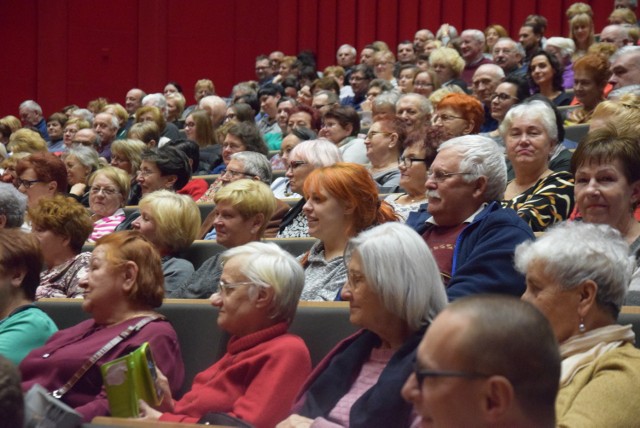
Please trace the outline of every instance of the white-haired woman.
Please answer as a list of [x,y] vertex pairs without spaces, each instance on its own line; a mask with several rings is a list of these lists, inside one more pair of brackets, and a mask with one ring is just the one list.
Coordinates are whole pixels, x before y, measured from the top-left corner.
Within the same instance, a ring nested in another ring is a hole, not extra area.
[[541,101],[535,100],[512,107],[507,113],[500,126],[500,131],[505,143],[507,156],[513,167],[515,178],[508,183],[504,197],[503,206],[514,209],[531,227],[533,231],[543,231],[550,225],[568,218],[573,208],[573,177],[571,173],[564,171],[553,172],[549,167],[549,162],[558,142],[558,134],[555,114],[552,108]]
[[64,162],[67,172],[67,177],[69,188],[69,194],[75,198],[85,206],[89,207],[89,189],[88,180],[92,173],[101,167],[98,154],[93,148],[82,146],[78,146],[72,148],[63,155],[62,159]]
[[132,228],[139,231],[145,237],[155,245],[162,259],[162,267],[165,280],[165,290],[168,295],[178,287],[194,273],[194,267],[189,261],[178,257],[180,253],[191,245],[198,235],[201,221],[200,212],[197,206],[191,197],[187,195],[180,195],[167,190],[160,190],[146,194],[140,202],[140,215],[132,224]]
[[536,306],[549,320],[559,343],[562,362],[560,388],[556,402],[556,425],[564,427],[593,426],[609,426],[614,427],[637,426],[640,415],[640,408],[637,404],[637,386],[640,382],[640,351],[633,346],[635,337],[631,325],[618,325],[616,321],[622,306],[635,262],[628,254],[629,248],[618,232],[608,226],[574,222],[566,222],[550,229],[536,241],[529,241],[517,247],[515,253],[515,263],[518,270],[526,275],[527,289],[522,298]]
[[406,225],[391,222],[367,230],[348,242],[345,259],[349,278],[342,291],[342,297],[350,303],[350,321],[363,329],[336,346],[314,371],[300,394],[292,415],[277,427],[305,427],[314,423],[331,422],[337,426],[410,426],[413,418],[411,405],[403,401],[400,392],[413,367],[415,351],[429,323],[446,306],[446,297],[437,266],[424,240]]
[[222,256],[224,266],[218,292],[211,297],[212,304],[220,309],[217,324],[232,336],[227,346],[227,352],[220,360],[195,377],[191,390],[180,400],[174,401],[164,381],[162,385],[165,395],[161,409],[164,414],[143,404],[145,419],[154,420],[197,423],[207,413],[224,413],[241,419],[257,427],[272,427],[287,415],[300,388],[310,372],[311,364],[309,353],[302,339],[286,332],[294,317],[304,282],[304,273],[295,258],[274,244],[254,242],[227,250]]
[[[325,140],[309,140],[299,144],[290,152],[288,167],[286,171],[286,176],[289,180],[289,187],[291,191],[296,194],[303,194],[303,185],[306,178],[313,170],[321,167],[330,166],[342,161],[342,157],[337,146],[329,141]],[[285,216],[282,221],[277,236],[279,238],[309,237],[307,218],[302,209],[306,202],[303,197]]]

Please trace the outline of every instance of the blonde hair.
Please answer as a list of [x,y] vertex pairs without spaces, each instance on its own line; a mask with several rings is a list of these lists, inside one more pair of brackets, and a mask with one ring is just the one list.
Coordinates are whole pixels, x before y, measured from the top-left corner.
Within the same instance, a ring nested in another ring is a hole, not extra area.
[[33,153],[45,151],[47,150],[47,142],[41,137],[39,133],[29,129],[24,128],[16,131],[11,134],[7,147],[12,153],[20,152]]
[[213,203],[218,204],[225,202],[231,204],[240,214],[243,218],[247,219],[261,213],[264,215],[264,220],[259,230],[258,236],[262,236],[276,208],[276,200],[269,186],[257,180],[241,179],[226,185],[216,192]]
[[[429,63],[432,67],[435,62],[442,62],[449,66],[456,75],[459,76],[465,66],[465,61],[455,49],[447,47],[441,47],[432,51],[429,57]],[[442,84],[443,82],[439,82]]]
[[131,176],[135,175],[139,169],[141,162],[141,153],[148,147],[145,143],[136,139],[124,139],[122,140],[115,140],[112,144],[111,148],[112,154],[121,155],[128,160],[131,164],[132,169]]

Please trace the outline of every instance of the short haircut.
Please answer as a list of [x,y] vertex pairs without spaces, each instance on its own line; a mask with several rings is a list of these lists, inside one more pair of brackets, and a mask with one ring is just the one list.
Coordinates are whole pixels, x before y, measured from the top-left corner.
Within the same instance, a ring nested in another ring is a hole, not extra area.
[[16,167],[16,171],[18,176],[22,174],[28,169],[33,169],[36,174],[36,178],[41,181],[46,182],[56,181],[56,192],[66,192],[68,183],[66,167],[60,158],[49,152],[39,152],[27,157],[19,160]]
[[57,112],[50,115],[47,119],[47,123],[54,121],[59,123],[63,129],[65,125],[67,120],[67,116],[63,113]]
[[209,79],[201,79],[197,81],[196,82],[194,88],[196,93],[199,89],[203,89],[207,90],[213,94],[215,94],[215,86],[213,82]]
[[258,235],[262,236],[276,208],[276,200],[269,186],[259,181],[246,179],[242,179],[230,183],[224,186],[217,191],[214,196],[214,203],[219,204],[225,202],[233,206],[245,220],[258,214],[263,214],[264,220]]
[[228,133],[229,134],[241,140],[245,147],[246,151],[252,151],[264,154],[266,157],[268,154],[268,149],[256,125],[248,122],[239,122],[229,128]]
[[340,87],[334,78],[330,77],[323,77],[318,79],[317,79],[311,84],[310,89],[312,94],[317,95],[314,93],[318,90],[330,91],[339,96],[340,91]]
[[230,249],[223,253],[221,257],[223,264],[238,256],[242,264],[240,272],[256,285],[272,288],[274,292],[274,297],[270,311],[270,318],[276,321],[282,321],[290,324],[294,318],[298,303],[304,284],[304,271],[300,263],[290,254],[275,244],[271,243],[253,242]]
[[[463,369],[493,376],[498,375],[503,376],[512,384],[517,403],[531,421],[543,421],[555,420],[555,403],[560,380],[561,359],[554,333],[549,323],[541,313],[530,304],[514,297],[494,295],[478,295],[457,299],[444,310],[453,314],[469,317],[469,328],[462,333],[461,346],[459,357],[466,363]],[[500,350],[500,352],[488,352],[488,350]]]
[[141,199],[139,205],[140,209],[147,207],[151,210],[149,214],[156,227],[155,240],[162,248],[167,249],[173,256],[188,248],[198,236],[201,222],[200,211],[190,195],[182,195],[166,190],[158,190],[147,194]]
[[120,270],[125,263],[130,261],[135,263],[138,269],[137,277],[128,293],[128,297],[135,305],[144,308],[156,308],[161,306],[164,296],[164,278],[160,256],[154,245],[137,231],[130,230],[111,233],[97,240],[95,248],[104,247],[106,259],[111,269]]
[[34,228],[49,231],[69,239],[70,248],[77,254],[81,251],[83,245],[93,230],[93,223],[87,209],[74,199],[61,195],[56,195],[50,198],[41,198],[36,205],[28,209],[29,218]]
[[640,46],[623,46],[614,53],[610,58],[610,62],[612,63],[616,61],[619,57],[627,55],[638,55],[636,63],[640,62]]
[[[356,48],[348,44],[344,44],[340,46],[337,52],[338,52],[343,49],[343,48],[348,50],[351,55],[356,56],[357,54]],[[337,57],[337,54],[336,55]]]
[[0,356],[0,419],[5,427],[18,427],[23,426],[24,420],[24,402],[21,384],[20,372],[14,364],[4,357]]
[[[440,47],[431,52],[429,58],[429,62],[432,67],[436,63],[443,63],[449,66],[455,75],[459,76],[465,66],[465,62],[456,49],[445,47]],[[440,82],[441,85],[446,82]]]
[[171,140],[164,145],[168,146],[173,147],[181,151],[191,160],[191,164],[192,172],[194,173],[199,170],[200,156],[200,148],[196,142],[192,140],[184,139]]
[[[234,111],[236,115],[235,119],[239,122],[243,122],[243,121],[255,123],[255,113],[252,107],[248,104],[242,102],[233,104],[229,107]],[[281,97],[278,102],[278,106],[281,102],[289,101],[295,104],[295,100],[287,97]]]
[[508,83],[513,85],[517,88],[516,93],[516,98],[518,99],[517,103],[520,103],[530,96],[530,89],[527,80],[523,77],[512,74],[506,76],[504,80],[500,83]]
[[543,102],[538,100],[532,100],[516,105],[509,109],[500,125],[500,134],[505,138],[514,121],[521,118],[526,118],[532,120],[538,120],[550,138],[554,143],[558,143],[558,132],[555,114],[552,108],[547,105]]
[[153,93],[145,96],[142,100],[142,104],[145,105],[149,103],[153,106],[157,107],[162,111],[167,107],[165,95],[161,93]]
[[372,67],[369,66],[365,64],[358,64],[351,68],[351,75],[352,75],[357,72],[358,72],[362,73],[365,80],[372,80],[375,78],[375,74]]
[[401,223],[388,222],[365,231],[349,241],[345,253],[345,262],[347,266],[353,253],[358,253],[362,262],[363,272],[368,285],[380,298],[387,310],[406,322],[411,330],[415,332],[432,321],[435,317],[448,303],[440,275],[439,269],[425,241],[409,227]]
[[5,228],[18,228],[22,226],[27,205],[27,196],[17,190],[12,184],[0,182],[0,215],[5,217]]
[[319,167],[330,166],[342,161],[342,156],[339,150],[335,144],[325,139],[320,139],[316,140],[311,140],[303,141],[293,148],[289,156],[290,159],[299,159],[308,162],[317,168]]
[[76,158],[83,166],[89,169],[89,173],[92,173],[101,167],[99,156],[97,152],[93,148],[80,145],[71,148],[63,154],[62,159],[65,160],[72,156]]
[[38,132],[26,128],[22,128],[12,133],[9,138],[9,142],[7,146],[7,149],[12,152],[25,152],[30,153],[43,152],[47,150],[47,142],[42,138]]
[[587,280],[593,280],[597,285],[596,304],[616,319],[623,304],[635,265],[635,258],[629,255],[629,247],[618,231],[609,226],[582,222],[562,222],[550,228],[535,241],[526,241],[515,248],[515,266],[519,272],[526,274],[534,261],[544,263],[544,273],[554,279],[563,290],[571,290]]
[[487,180],[487,186],[484,197],[486,201],[501,201],[503,197],[507,182],[507,170],[505,161],[503,151],[493,139],[476,135],[466,135],[448,140],[440,145],[438,152],[448,149],[454,150],[462,156],[459,167],[460,171],[470,173],[467,175],[463,175],[463,179],[468,182],[476,180],[483,175]]
[[317,132],[321,127],[321,116],[319,112],[315,109],[309,106],[302,104],[298,104],[289,111],[289,118],[294,114],[299,113],[304,113],[308,114],[311,118],[311,127]]
[[475,41],[480,43],[484,45],[485,41],[485,37],[484,33],[480,30],[476,29],[467,29],[463,31],[462,32],[460,36],[462,36],[460,37],[467,35],[471,36]]
[[383,79],[377,79],[377,78],[370,81],[368,88],[369,89],[376,87],[381,89],[381,93],[382,92],[392,91],[394,89],[390,82]]
[[429,115],[433,113],[433,107],[431,103],[427,98],[420,94],[414,93],[402,94],[398,99],[398,102],[406,98],[414,99],[418,101],[418,106],[421,112],[426,115]]
[[611,73],[608,60],[600,55],[592,54],[588,54],[573,62],[573,68],[574,72],[577,71],[586,72],[595,81],[596,85],[603,87],[606,85],[611,75]]
[[34,101],[32,100],[27,100],[23,102],[19,105],[19,110],[24,109],[36,112],[38,115],[42,115],[42,109],[40,105]]
[[100,115],[108,115],[111,128],[116,131],[119,127],[119,124],[118,119],[115,115],[105,111],[105,112],[98,113],[95,117],[94,122],[96,117]]
[[171,100],[175,100],[176,113],[176,117],[180,119],[180,117],[184,111],[186,102],[186,100],[184,96],[181,92],[176,92],[178,93],[170,93],[167,95],[165,97],[167,101]]
[[135,113],[136,122],[142,122],[142,116],[148,113],[152,115],[153,122],[157,124],[159,129],[161,132],[165,129],[166,121],[161,111],[158,107],[152,106],[144,106],[137,109]]
[[356,110],[352,107],[346,106],[336,105],[326,112],[323,117],[323,121],[329,118],[335,119],[344,129],[349,125],[353,126],[352,127],[351,136],[356,136],[360,131],[360,119],[358,114]]
[[272,179],[272,171],[271,164],[266,156],[260,153],[245,151],[232,154],[230,158],[243,162],[245,173],[250,175],[259,177],[262,182],[270,186]]
[[191,178],[192,171],[187,157],[185,153],[171,146],[164,146],[160,148],[147,148],[141,155],[141,160],[155,163],[160,172],[161,176],[175,175],[177,178],[173,186],[174,190],[180,190],[188,183]]
[[23,272],[25,275],[20,286],[23,291],[26,298],[31,301],[35,301],[35,292],[40,283],[40,273],[43,269],[44,259],[38,239],[33,234],[27,233],[17,228],[7,229],[0,228],[0,273],[4,275],[10,274],[14,272]]
[[573,40],[569,38],[559,37],[550,37],[547,41],[545,46],[551,46],[560,49],[560,53],[563,58],[570,58],[574,53],[576,49],[575,44]]
[[275,83],[267,83],[260,88],[257,95],[259,99],[263,96],[273,96],[277,95],[284,96],[284,91],[283,87],[279,84]]
[[474,127],[471,133],[478,133],[484,121],[484,108],[481,102],[475,97],[465,94],[454,93],[446,95],[436,106],[436,109],[451,108],[467,120],[474,121]]
[[123,207],[129,197],[130,187],[131,181],[128,174],[122,169],[110,166],[106,166],[96,171],[89,177],[88,182],[89,186],[92,186],[95,179],[100,175],[104,176],[115,184],[117,189],[123,200]]
[[313,96],[315,99],[315,97],[323,95],[327,97],[327,100],[328,104],[332,105],[336,105],[340,101],[337,94],[333,91],[329,90],[324,90],[324,89],[316,92]]
[[[112,156],[115,155],[127,159],[131,166],[132,171],[131,172],[133,177],[136,174],[140,167],[142,153],[147,147],[145,142],[135,139],[124,139],[120,140],[115,140],[111,146]],[[154,128],[157,129],[156,125],[152,124]]]
[[132,125],[128,132],[128,138],[132,139],[136,139],[143,142],[143,143],[148,144],[153,140],[158,145],[160,138],[161,134],[158,125],[154,122],[140,122]]

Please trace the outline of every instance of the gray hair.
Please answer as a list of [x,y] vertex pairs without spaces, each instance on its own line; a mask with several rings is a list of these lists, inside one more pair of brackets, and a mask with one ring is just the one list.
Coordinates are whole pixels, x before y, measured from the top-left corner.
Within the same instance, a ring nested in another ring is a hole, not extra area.
[[[414,93],[407,93],[409,94],[404,94],[399,97],[396,103],[403,99],[407,98],[418,99],[418,106],[421,111],[430,116],[433,112],[433,106],[429,99],[420,94]],[[382,96],[382,94],[376,98],[376,100]]]
[[533,100],[516,105],[509,109],[500,125],[499,130],[502,137],[506,140],[506,135],[516,119],[524,117],[531,120],[539,120],[549,137],[554,143],[558,143],[558,128],[555,113],[551,107],[544,102],[539,100]]
[[402,223],[388,222],[365,231],[349,241],[345,253],[345,263],[348,263],[354,252],[358,253],[362,261],[363,273],[369,286],[380,298],[387,310],[406,321],[412,331],[416,331],[433,320],[438,313],[446,307],[447,299],[437,265],[426,243],[414,230]]
[[163,112],[166,110],[167,104],[165,96],[161,93],[155,93],[144,96],[142,100],[142,105],[145,106],[149,105],[154,106],[158,108]]
[[461,34],[461,36],[469,35],[470,36],[475,40],[483,44],[485,43],[485,36],[483,32],[477,29],[465,29]]
[[232,154],[230,158],[243,162],[245,173],[250,175],[259,177],[262,182],[270,186],[272,179],[272,170],[271,165],[266,156],[261,153],[255,152],[245,151]]
[[314,98],[317,96],[323,95],[327,96],[327,102],[330,104],[336,104],[340,101],[338,96],[335,92],[327,90],[321,90],[316,92],[313,96]]
[[624,46],[620,48],[610,57],[610,62],[611,64],[621,57],[621,56],[635,54],[640,54],[640,46]]
[[24,109],[36,112],[38,115],[42,115],[42,109],[40,105],[33,100],[27,100],[23,102],[19,105],[19,110]]
[[486,72],[490,73],[499,79],[503,79],[505,78],[505,74],[503,69],[499,66],[495,64],[491,63],[489,64],[484,64],[479,66],[474,74],[475,76],[475,73]]
[[515,248],[515,268],[524,275],[534,261],[544,263],[544,272],[557,281],[562,289],[569,290],[588,280],[594,281],[598,286],[596,301],[603,309],[611,309],[616,317],[623,303],[635,265],[635,258],[629,255],[629,247],[618,231],[609,226],[580,222],[563,222],[548,229],[543,236],[534,241],[526,241]]
[[387,91],[383,92],[374,99],[373,103],[373,107],[376,109],[384,108],[385,106],[389,106],[393,107],[395,112],[395,107],[400,97],[398,93],[394,91]]
[[63,160],[66,160],[68,157],[73,156],[84,166],[90,168],[90,173],[94,172],[101,167],[101,166],[98,154],[95,149],[85,146],[79,145],[73,147],[63,154]]
[[571,56],[575,51],[575,44],[573,40],[569,38],[559,37],[552,37],[547,39],[546,46],[552,46],[557,48],[561,50],[561,55],[563,58],[567,58]]
[[450,40],[455,38],[458,37],[458,32],[456,28],[453,25],[447,24],[442,24],[438,30],[437,30],[435,38],[439,40],[443,38],[444,36],[444,25],[448,25],[448,36]]
[[352,46],[348,44],[344,44],[339,47],[336,53],[336,58],[337,56],[337,52],[338,52],[342,49],[345,48],[349,49],[350,53],[355,56],[356,54],[357,56],[357,50]]
[[24,221],[24,216],[27,206],[27,196],[19,191],[11,184],[0,182],[0,215],[4,215],[6,219],[5,228],[16,228],[21,226]]
[[630,85],[624,86],[613,90],[608,94],[607,99],[613,101],[619,100],[622,96],[630,94],[640,97],[640,84],[632,84]]
[[101,112],[97,114],[100,115],[109,115],[111,119],[110,120],[112,128],[116,129],[115,130],[119,129],[119,122],[117,117],[113,114],[105,111],[106,112]]
[[502,37],[497,40],[496,44],[500,42],[508,42],[511,44],[513,49],[517,51],[523,59],[526,55],[526,53],[522,45],[514,40],[508,37]]
[[507,170],[505,161],[503,151],[493,139],[476,135],[467,135],[450,139],[439,146],[438,152],[448,149],[454,150],[462,156],[459,167],[460,171],[470,173],[462,177],[467,183],[476,180],[482,176],[486,177],[487,181],[487,187],[485,191],[485,197],[486,201],[502,201],[507,182]]
[[291,323],[295,314],[304,283],[304,271],[300,263],[289,253],[273,243],[254,242],[229,249],[222,254],[221,259],[223,264],[233,258],[238,257],[242,264],[240,272],[252,282],[260,286],[274,288],[274,298],[271,310],[271,318],[275,320],[284,321]]
[[94,115],[90,110],[83,108],[79,109],[75,109],[71,114],[72,117],[76,117],[85,120],[91,124],[92,124],[94,119]]
[[316,168],[330,166],[342,161],[342,156],[339,150],[335,144],[325,139],[313,140],[303,141],[293,148],[290,154],[289,158],[299,158],[308,162]]

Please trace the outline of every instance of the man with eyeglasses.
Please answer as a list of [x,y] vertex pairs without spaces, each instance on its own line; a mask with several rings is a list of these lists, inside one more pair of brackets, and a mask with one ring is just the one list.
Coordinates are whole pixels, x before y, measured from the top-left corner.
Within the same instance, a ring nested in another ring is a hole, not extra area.
[[494,130],[498,127],[498,123],[491,115],[491,97],[497,86],[504,80],[505,76],[503,69],[499,66],[495,64],[484,64],[479,67],[474,74],[472,80],[473,95],[483,104],[484,112],[484,122],[479,132],[490,132]]
[[525,56],[524,48],[518,43],[510,38],[506,37],[498,39],[492,50],[494,63],[503,69],[505,76],[510,75],[516,75],[520,77],[525,77],[527,73],[527,69],[523,66],[522,61]]
[[439,147],[438,153],[427,174],[426,189],[428,205],[426,211],[411,212],[406,222],[422,235],[432,252],[438,264],[448,297],[452,301],[462,296],[485,293],[506,294],[521,296],[525,289],[525,279],[513,266],[513,255],[515,247],[523,241],[535,238],[531,229],[513,210],[502,208],[501,204],[506,186],[507,171],[502,149],[491,139],[475,135],[468,135],[448,140]]
[[505,296],[475,296],[461,299],[451,304],[437,316],[428,329],[417,350],[415,370],[409,377],[402,390],[403,397],[412,404],[421,417],[423,426],[476,427],[555,427],[555,400],[559,389],[561,363],[558,346],[552,328],[544,316],[529,303]]
[[366,100],[366,97],[369,86],[369,84],[375,77],[373,69],[365,64],[358,64],[352,68],[351,74],[349,80],[349,84],[351,87],[354,94],[355,95],[346,97],[341,100],[341,105],[353,107],[357,111],[361,111],[361,103]]

